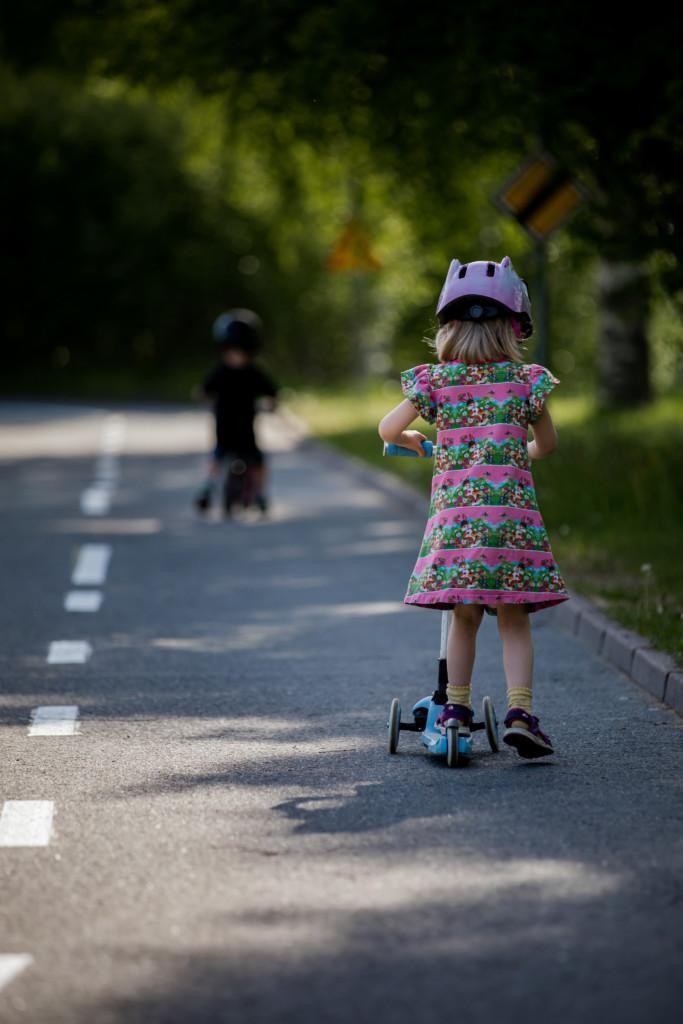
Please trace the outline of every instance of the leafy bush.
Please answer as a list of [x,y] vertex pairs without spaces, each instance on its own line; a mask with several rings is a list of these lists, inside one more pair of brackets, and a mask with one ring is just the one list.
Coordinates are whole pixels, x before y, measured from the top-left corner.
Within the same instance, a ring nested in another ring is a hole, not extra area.
[[132,373],[185,357],[192,346],[205,345],[211,320],[228,299],[235,305],[251,305],[255,299],[244,278],[227,256],[231,234],[255,231],[251,224],[198,181],[185,167],[177,117],[149,99],[102,83],[78,90],[54,76],[37,75],[20,82],[7,74],[2,82],[7,99],[0,114],[0,158],[3,164],[2,209],[7,242],[2,315],[7,345],[5,360],[7,370],[30,364],[34,375],[127,366]]

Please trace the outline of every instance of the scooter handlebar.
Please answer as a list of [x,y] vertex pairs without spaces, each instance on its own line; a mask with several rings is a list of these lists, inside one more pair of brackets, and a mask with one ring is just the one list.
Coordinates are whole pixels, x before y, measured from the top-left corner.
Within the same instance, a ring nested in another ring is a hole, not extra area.
[[[383,453],[386,456],[405,456],[419,458],[417,452],[412,449],[392,443],[385,443]],[[433,451],[433,442],[426,440],[421,442],[424,452],[427,457],[432,457]]]

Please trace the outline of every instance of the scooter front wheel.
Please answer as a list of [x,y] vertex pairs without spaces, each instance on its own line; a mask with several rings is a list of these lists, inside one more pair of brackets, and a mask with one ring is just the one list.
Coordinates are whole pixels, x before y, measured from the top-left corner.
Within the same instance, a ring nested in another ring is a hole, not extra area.
[[389,733],[388,748],[390,754],[395,754],[398,747],[400,732],[401,710],[400,703],[398,698],[393,698],[390,708],[388,724]]
[[498,729],[498,725],[497,718],[491,697],[485,696],[483,699],[483,714],[487,738],[492,752],[498,752],[499,748]]
[[446,763],[449,768],[457,768],[460,762],[459,739],[459,729],[457,725],[452,725],[447,727],[446,732],[447,749],[446,750]]

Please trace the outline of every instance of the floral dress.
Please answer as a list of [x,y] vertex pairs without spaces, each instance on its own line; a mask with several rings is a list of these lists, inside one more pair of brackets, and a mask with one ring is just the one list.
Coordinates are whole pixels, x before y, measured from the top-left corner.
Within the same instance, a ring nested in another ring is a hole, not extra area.
[[476,364],[453,362],[419,365],[400,374],[403,393],[425,420],[437,426],[430,508],[422,546],[406,593],[405,603],[440,609],[473,602],[493,611],[501,603],[524,604],[528,611],[537,611],[569,598],[552,554],[547,533],[538,507],[527,449],[528,426],[540,417],[546,398],[558,381],[544,366],[503,361]]

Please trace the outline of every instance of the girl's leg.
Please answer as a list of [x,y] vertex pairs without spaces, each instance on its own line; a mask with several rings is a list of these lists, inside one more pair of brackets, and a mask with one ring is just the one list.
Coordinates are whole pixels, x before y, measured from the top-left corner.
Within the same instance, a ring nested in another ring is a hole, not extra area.
[[220,460],[213,456],[209,461],[207,472],[207,476],[199,492],[195,498],[195,504],[200,511],[206,511],[210,507],[213,495],[214,489],[218,479],[220,468]]
[[459,605],[453,608],[453,621],[448,635],[447,657],[448,677],[447,698],[449,703],[471,706],[471,679],[476,653],[476,636],[483,617],[483,607],[476,605]]
[[497,609],[498,626],[503,646],[503,659],[508,695],[508,708],[519,707],[531,713],[532,707],[532,686],[534,653],[528,612],[521,605],[500,605]]
[[207,473],[204,483],[205,488],[210,491],[217,481],[219,474],[221,464],[219,459],[213,456],[208,460]]
[[505,719],[505,730],[503,741],[516,749],[520,756],[527,759],[545,756],[554,753],[551,741],[540,729],[537,717],[531,714],[532,704],[533,646],[528,612],[518,605],[498,606],[498,624],[503,646],[503,657],[508,697],[508,713]]
[[267,472],[265,462],[254,467],[254,491],[256,503],[260,506],[261,510],[265,512],[267,509]]
[[266,512],[268,505],[267,495],[268,477],[266,461],[260,449],[255,446],[253,452],[249,453],[248,462],[249,460],[253,491],[252,497],[257,506],[259,506],[262,512]]

